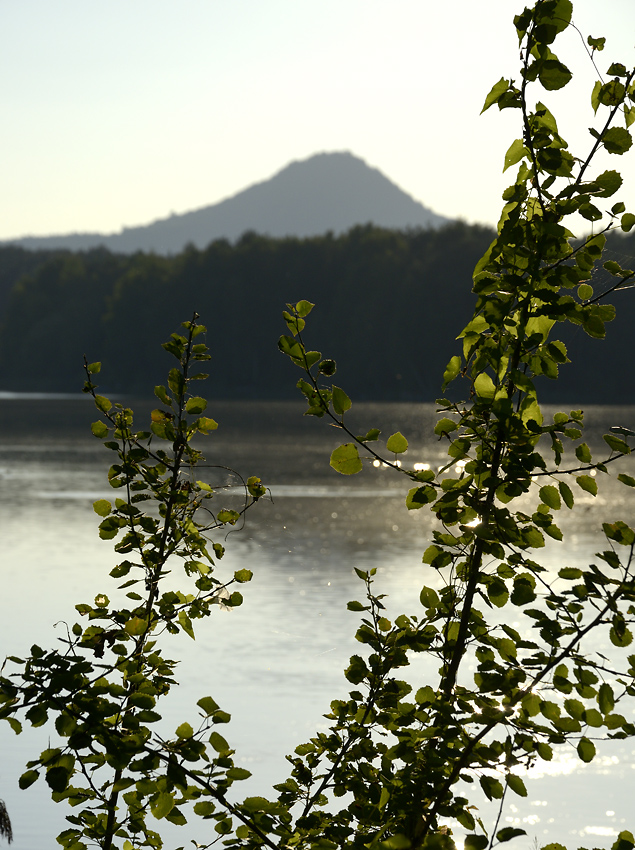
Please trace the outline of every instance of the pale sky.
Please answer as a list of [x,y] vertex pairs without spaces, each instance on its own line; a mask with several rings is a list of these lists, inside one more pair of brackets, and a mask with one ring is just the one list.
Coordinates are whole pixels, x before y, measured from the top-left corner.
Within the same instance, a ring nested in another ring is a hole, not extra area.
[[[214,203],[271,176],[292,161],[323,151],[351,150],[437,213],[474,222],[495,223],[501,207],[500,193],[512,180],[513,170],[501,175],[504,152],[521,133],[518,110],[479,112],[490,87],[503,76],[518,79],[518,48],[512,17],[526,5],[519,0],[211,0],[0,0],[0,74],[3,112],[0,169],[0,238],[81,231],[111,232]],[[574,82],[561,93],[542,93],[574,155],[585,156],[591,141],[590,88],[597,77],[578,36],[572,33],[558,53],[574,73]],[[584,35],[607,36],[607,49],[596,57],[602,74],[612,61],[635,64],[635,0],[575,0],[574,19]],[[635,210],[635,148],[623,157],[605,155],[602,165],[622,171],[626,184],[617,197]]]

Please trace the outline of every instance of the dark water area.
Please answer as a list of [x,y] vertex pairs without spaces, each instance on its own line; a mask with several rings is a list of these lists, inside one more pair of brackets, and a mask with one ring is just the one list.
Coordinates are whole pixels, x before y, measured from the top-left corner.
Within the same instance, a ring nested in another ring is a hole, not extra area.
[[[359,646],[353,638],[358,616],[346,610],[346,602],[362,593],[353,568],[377,568],[378,588],[388,594],[389,615],[416,612],[422,582],[435,582],[420,562],[434,523],[429,511],[406,511],[403,501],[410,482],[390,470],[369,466],[358,477],[341,477],[329,467],[330,451],[344,440],[326,421],[302,416],[302,402],[217,402],[205,412],[219,422],[219,429],[202,442],[208,465],[199,476],[226,487],[217,498],[229,506],[237,503],[239,478],[219,466],[234,468],[241,476],[259,475],[272,494],[249,512],[245,526],[222,537],[228,553],[219,566],[220,576],[246,566],[255,573],[241,608],[202,620],[195,643],[181,636],[169,643],[169,652],[181,659],[178,676],[181,684],[167,699],[162,727],[168,735],[180,722],[196,720],[195,700],[208,693],[233,716],[223,733],[237,750],[236,763],[251,770],[254,776],[240,787],[241,794],[270,793],[271,785],[287,777],[284,754],[327,725],[323,717],[331,700],[345,696],[347,688],[342,672]],[[110,542],[98,540],[93,500],[112,495],[105,476],[114,455],[90,434],[90,422],[99,417],[89,398],[23,398],[0,393],[0,655],[25,653],[33,642],[51,647],[60,635],[60,621],[75,622],[74,605],[105,591],[112,597],[114,581],[107,574],[117,560]],[[529,834],[514,845],[529,849],[534,839],[608,848],[621,828],[629,828],[635,761],[634,745],[615,743],[589,765],[579,765],[572,752],[562,751],[552,763],[538,765],[528,779],[529,797],[509,801],[503,825],[523,826]],[[50,728],[28,729],[17,738],[4,723],[0,727],[0,797],[6,801],[13,820],[16,850],[49,850],[64,827],[64,806],[52,804],[43,780],[21,793],[16,784],[25,763],[47,745]],[[635,474],[627,458],[602,478],[599,495],[576,494],[577,510],[560,518],[566,541],[541,550],[542,561],[549,569],[588,563],[601,544],[601,521],[635,520],[633,492],[615,482],[618,470]],[[407,461],[441,465],[445,449],[432,433],[436,413],[432,404],[356,404],[350,413],[353,431],[381,427],[384,437],[399,429],[410,441]],[[587,408],[588,444],[601,448],[602,434],[612,425],[635,426],[635,407]],[[168,831],[167,847],[206,840],[202,831],[190,826]],[[140,429],[157,401],[120,398],[135,410]],[[410,670],[421,681],[431,673],[423,662]]]

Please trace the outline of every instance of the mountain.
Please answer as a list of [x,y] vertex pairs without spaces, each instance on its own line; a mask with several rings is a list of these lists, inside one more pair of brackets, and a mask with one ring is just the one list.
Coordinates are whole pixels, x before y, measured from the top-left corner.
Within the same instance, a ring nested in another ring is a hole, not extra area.
[[43,237],[24,237],[4,244],[18,245],[31,250],[61,248],[80,251],[102,245],[117,253],[133,253],[139,250],[167,254],[179,253],[189,242],[201,249],[219,237],[234,240],[249,230],[274,237],[293,236],[303,237],[323,234],[329,231],[339,234],[358,224],[372,223],[376,226],[399,229],[423,227],[437,228],[450,220],[431,211],[394,184],[378,170],[369,166],[361,159],[347,152],[319,153],[305,160],[292,162],[270,179],[254,185],[223,201],[188,213],[173,215],[144,226],[125,228],[118,234],[81,233]]

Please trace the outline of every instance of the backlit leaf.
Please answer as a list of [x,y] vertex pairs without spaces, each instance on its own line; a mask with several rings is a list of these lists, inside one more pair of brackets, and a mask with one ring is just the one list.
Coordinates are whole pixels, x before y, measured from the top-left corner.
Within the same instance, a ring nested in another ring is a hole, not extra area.
[[630,132],[626,129],[622,127],[612,127],[603,134],[602,143],[609,153],[621,155],[630,149],[632,145],[632,138]]
[[350,399],[343,389],[334,385],[332,386],[332,402],[334,411],[337,415],[341,415],[351,408],[352,404]]
[[161,819],[167,815],[173,808],[175,804],[174,798],[172,794],[168,792],[161,792],[155,801],[151,802],[151,812],[156,819]]
[[408,446],[408,441],[400,432],[396,432],[388,438],[386,445],[386,449],[390,452],[398,454],[407,452]]
[[576,482],[580,488],[594,496],[596,496],[598,491],[597,482],[593,477],[586,475],[581,475],[576,477]]
[[207,402],[204,398],[200,397],[191,397],[186,403],[185,408],[186,412],[190,414],[197,415],[201,413],[205,410],[207,406]]
[[577,746],[577,751],[580,758],[583,762],[588,763],[592,761],[596,753],[596,748],[593,742],[586,737],[582,737]]
[[516,139],[505,154],[503,172],[523,158],[528,152],[524,144],[522,139]]
[[443,376],[443,391],[449,383],[457,377],[460,372],[462,362],[460,356],[457,355],[452,357],[445,369]]
[[111,513],[112,507],[111,503],[107,500],[102,499],[96,500],[93,504],[93,509],[99,516],[103,517],[107,517]]
[[481,113],[485,112],[491,106],[495,103],[497,103],[500,98],[507,90],[509,86],[509,82],[505,78],[501,78],[492,88],[486,98]]
[[99,420],[92,423],[91,428],[93,435],[101,439],[103,439],[108,436],[109,430],[105,423]]
[[546,485],[540,488],[539,493],[541,501],[552,509],[556,510],[560,509],[561,505],[560,495],[558,489],[554,486],[550,485]]
[[477,376],[474,382],[474,388],[477,395],[482,398],[493,399],[496,391],[496,388],[492,379],[487,373],[483,372]]
[[330,462],[330,466],[341,474],[348,475],[355,474],[361,471],[363,467],[357,448],[353,443],[346,443],[334,450],[331,455]]
[[556,59],[545,59],[539,71],[539,78],[544,88],[550,91],[561,89],[568,84],[572,77],[571,71],[562,63]]

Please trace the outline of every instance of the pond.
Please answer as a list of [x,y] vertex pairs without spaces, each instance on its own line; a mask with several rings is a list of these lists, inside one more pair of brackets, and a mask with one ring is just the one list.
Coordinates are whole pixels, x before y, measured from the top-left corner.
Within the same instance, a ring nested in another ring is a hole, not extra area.
[[[329,453],[340,442],[337,431],[323,421],[303,416],[300,402],[219,402],[207,409],[221,426],[205,443],[207,462],[231,467],[244,475],[259,475],[272,495],[250,511],[244,528],[226,534],[227,554],[219,567],[224,575],[245,566],[254,572],[254,580],[244,587],[245,603],[231,612],[217,611],[199,625],[195,643],[183,636],[171,640],[172,657],[180,657],[179,682],[162,711],[168,735],[181,721],[196,722],[196,699],[210,694],[233,718],[222,731],[236,751],[236,763],[249,769],[254,776],[239,786],[243,794],[269,794],[271,785],[287,777],[285,755],[328,724],[323,717],[331,700],[348,694],[342,671],[359,645],[353,639],[359,616],[346,610],[346,603],[364,592],[353,568],[377,568],[377,589],[388,595],[389,614],[417,612],[421,584],[432,581],[420,559],[433,527],[433,516],[424,510],[408,512],[403,505],[409,482],[387,469],[369,469],[349,480],[329,468]],[[105,476],[112,455],[90,434],[88,423],[97,417],[89,400],[82,398],[22,397],[0,395],[0,654],[23,655],[33,643],[50,647],[78,617],[73,605],[113,591],[108,572],[117,561],[111,543],[98,540],[93,500],[110,495]],[[563,750],[553,762],[536,767],[528,778],[529,797],[508,800],[502,824],[523,826],[529,835],[513,844],[524,848],[554,840],[569,846],[609,847],[620,829],[634,827],[630,818],[635,761],[634,744],[611,742],[590,765],[579,764],[573,751]],[[46,746],[51,732],[47,726],[15,736],[6,724],[0,724],[0,794],[13,818],[15,850],[50,850],[64,825],[64,807],[52,803],[42,780],[23,793],[16,786],[26,761]],[[615,469],[596,497],[575,496],[580,508],[562,519],[566,543],[549,545],[542,561],[548,566],[585,565],[602,544],[601,521],[634,518],[634,502],[626,488],[615,485]],[[410,404],[358,404],[351,412],[360,431],[379,426],[386,436],[399,428],[410,440],[409,460],[438,465],[443,461],[443,447],[433,435],[434,406]],[[587,408],[592,444],[600,445],[602,432],[615,423],[634,427],[635,407]],[[167,845],[175,847],[205,836],[190,827],[170,829]],[[152,404],[125,399],[144,415]],[[237,480],[225,472],[222,483],[234,487]],[[418,665],[412,675],[426,677],[425,663]],[[484,805],[484,817],[491,820],[493,812]]]

